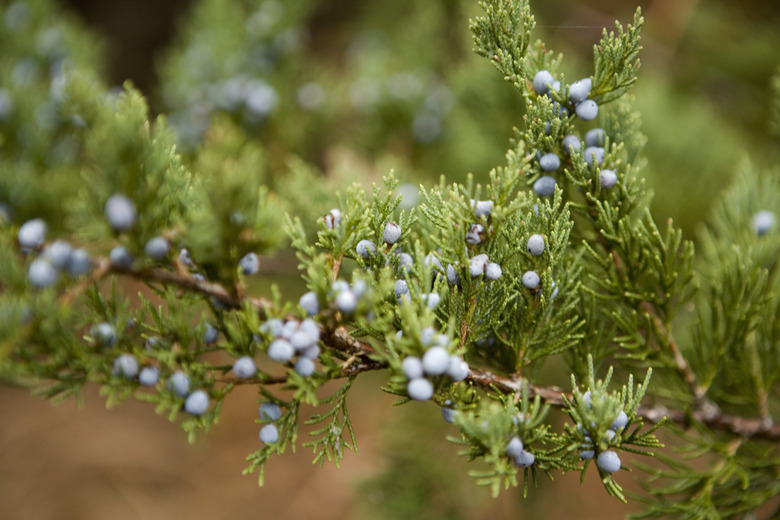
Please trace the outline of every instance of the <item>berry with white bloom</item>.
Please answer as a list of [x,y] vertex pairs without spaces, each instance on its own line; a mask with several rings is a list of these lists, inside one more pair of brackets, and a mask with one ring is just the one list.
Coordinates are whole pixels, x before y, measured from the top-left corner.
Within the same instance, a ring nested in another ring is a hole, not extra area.
[[402,251],[399,255],[399,273],[409,273],[411,270],[414,263],[412,256],[409,254]]
[[57,270],[47,258],[37,258],[30,263],[27,277],[30,284],[37,288],[45,288],[55,284],[58,280],[59,274]]
[[556,181],[553,177],[549,176],[542,176],[535,181],[533,187],[534,192],[541,197],[548,197],[553,195],[555,190]]
[[207,323],[205,331],[204,331],[202,339],[204,344],[212,344],[217,342],[219,334],[219,331],[212,325]]
[[67,264],[65,268],[71,276],[79,276],[88,272],[91,267],[89,256],[86,250],[80,248],[72,251],[69,256]]
[[577,136],[572,134],[569,134],[563,138],[562,142],[564,151],[568,155],[573,151],[575,152],[580,150],[581,146],[581,142]]
[[204,390],[196,390],[187,397],[184,404],[185,411],[190,414],[195,416],[199,416],[206,412],[209,406],[210,402],[208,395]]
[[47,230],[47,224],[41,219],[34,219],[26,222],[20,227],[17,236],[18,244],[25,250],[29,250],[36,249],[44,243]]
[[424,372],[423,367],[422,361],[418,357],[412,356],[407,356],[402,362],[402,369],[406,377],[411,380],[423,377]]
[[583,152],[583,156],[588,166],[592,166],[594,164],[601,165],[604,159],[605,153],[605,149],[601,147],[588,146]]
[[145,244],[145,248],[144,250],[146,255],[155,260],[163,260],[168,255],[169,249],[169,244],[167,240],[160,236],[158,236],[151,239]]
[[116,341],[116,332],[114,326],[106,322],[102,322],[91,328],[90,333],[103,347],[111,347]]
[[463,381],[469,374],[469,370],[468,363],[456,355],[451,355],[449,358],[446,373],[453,381]]
[[540,278],[538,274],[534,271],[528,271],[523,274],[522,279],[522,284],[528,289],[534,289],[538,286],[540,282]]
[[248,379],[254,376],[257,370],[255,363],[252,357],[248,356],[242,356],[235,361],[233,365],[233,372],[238,379]]
[[754,214],[752,222],[753,222],[753,226],[756,232],[760,237],[765,234],[773,227],[775,220],[775,215],[770,211],[766,210],[762,210]]
[[539,162],[540,168],[544,171],[550,172],[557,170],[560,166],[560,160],[558,156],[554,153],[548,153],[543,155],[539,158]]
[[316,368],[315,364],[313,360],[306,357],[299,357],[296,362],[294,366],[294,370],[299,374],[304,377],[308,377],[314,374]]
[[151,367],[146,367],[141,370],[138,377],[139,384],[143,386],[152,386],[156,385],[159,379],[159,369],[155,366],[149,366]]
[[589,78],[584,78],[573,83],[572,83],[569,89],[569,99],[571,103],[577,104],[586,100],[592,87],[592,80]]
[[441,413],[442,417],[445,421],[446,422],[451,424],[453,422],[455,410],[451,408],[447,407],[442,407],[441,409]]
[[272,360],[281,363],[285,363],[291,360],[295,353],[295,350],[291,343],[284,339],[276,339],[269,345],[267,353]]
[[535,461],[535,456],[530,452],[523,450],[519,455],[513,458],[516,464],[521,467],[529,467],[533,465]]
[[588,131],[585,135],[584,140],[586,147],[603,147],[605,143],[606,133],[602,128],[595,128]]
[[507,445],[505,452],[508,456],[514,459],[521,455],[524,450],[524,446],[522,440],[516,436],[511,439]]
[[357,298],[351,290],[346,290],[338,293],[335,300],[335,305],[342,313],[349,314],[353,313],[356,309],[358,303]]
[[279,433],[277,427],[272,424],[267,424],[260,429],[259,437],[262,442],[266,444],[273,444],[277,442],[279,437]]
[[476,201],[472,200],[471,205],[475,211],[475,216],[478,218],[484,217],[488,218],[491,214],[494,202],[491,200]]
[[284,324],[279,318],[273,318],[268,320],[259,327],[259,331],[262,333],[268,334],[274,338],[281,336]]
[[502,274],[502,269],[500,265],[493,262],[487,264],[485,271],[485,278],[490,281],[494,281],[499,279]]
[[266,420],[275,421],[279,419],[282,415],[281,408],[275,403],[269,402],[265,402],[260,405],[258,410],[258,414],[261,420]]
[[585,121],[590,121],[594,119],[598,116],[598,104],[594,101],[589,99],[582,102],[577,105],[575,111],[578,117]]
[[299,304],[306,312],[308,316],[313,316],[319,313],[320,308],[317,296],[314,291],[309,291],[301,296],[299,300]]
[[191,255],[188,249],[182,248],[179,253],[178,258],[182,265],[186,267],[190,268],[194,267],[194,263],[192,259]]
[[400,299],[401,297],[409,292],[408,283],[404,280],[396,280],[394,284],[394,291],[396,298]]
[[424,372],[429,375],[440,375],[445,373],[449,365],[449,355],[445,348],[439,346],[435,346],[428,349],[423,356],[422,363]]
[[416,378],[409,381],[407,385],[407,393],[412,400],[425,401],[431,399],[434,391],[433,384],[425,378]]
[[446,271],[448,281],[451,285],[455,285],[460,286],[461,282],[460,277],[455,268],[452,264],[448,264]]
[[621,430],[627,426],[628,422],[628,418],[626,413],[621,410],[616,418],[610,426],[609,429],[615,431]]
[[112,375],[117,376],[122,376],[127,379],[131,380],[135,378],[138,373],[139,367],[138,362],[134,355],[130,354],[121,354],[114,360],[112,370]]
[[610,450],[599,453],[597,460],[597,466],[603,471],[610,474],[617,472],[621,467],[621,461],[617,453]]
[[326,228],[331,229],[336,229],[341,223],[341,213],[339,209],[334,208],[327,214],[323,217],[325,224]]
[[67,241],[61,240],[55,240],[49,247],[44,250],[43,254],[44,258],[48,259],[56,269],[61,269],[65,268],[70,258],[72,251],[72,246]]
[[488,256],[485,254],[480,254],[471,258],[469,262],[469,271],[472,277],[477,277],[483,275],[488,264],[489,260]]
[[551,85],[555,84],[554,83],[554,79],[552,75],[549,71],[545,70],[539,70],[535,75],[533,81],[533,86],[535,91],[539,94],[545,94],[550,91]]
[[480,243],[484,238],[484,227],[480,224],[472,224],[469,229],[466,235],[466,242],[471,245],[476,245]]
[[244,275],[252,275],[256,274],[259,270],[260,264],[258,254],[251,252],[242,257],[239,263],[239,267]]
[[185,397],[188,395],[190,386],[190,381],[187,375],[180,371],[178,371],[173,373],[168,380],[167,385],[168,389],[178,396],[181,397]]
[[134,259],[131,253],[123,246],[120,245],[113,248],[109,254],[109,258],[112,264],[121,269],[131,269]]
[[579,455],[580,459],[584,460],[588,460],[593,458],[595,454],[594,450],[584,450],[579,453]]
[[401,235],[401,228],[396,224],[392,222],[388,222],[385,227],[383,233],[383,240],[385,244],[391,245],[396,243],[400,239]]
[[439,294],[434,292],[435,293],[424,294],[422,297],[426,304],[429,309],[435,309],[440,302],[441,298]]
[[545,244],[544,237],[540,234],[534,234],[529,237],[527,244],[527,249],[530,254],[534,256],[539,256],[543,253],[545,248]]
[[376,254],[376,246],[373,241],[365,239],[360,241],[359,241],[356,247],[356,251],[359,256],[364,259],[369,259],[371,256]]
[[133,227],[137,218],[137,211],[134,202],[124,194],[117,193],[110,196],[105,203],[104,212],[107,219],[112,228],[118,231],[125,231]]
[[421,331],[420,338],[420,343],[424,346],[430,346],[433,340],[436,335],[436,330],[432,327],[426,327]]
[[602,169],[599,174],[601,187],[605,189],[609,189],[615,186],[617,182],[617,176],[615,171],[610,169]]

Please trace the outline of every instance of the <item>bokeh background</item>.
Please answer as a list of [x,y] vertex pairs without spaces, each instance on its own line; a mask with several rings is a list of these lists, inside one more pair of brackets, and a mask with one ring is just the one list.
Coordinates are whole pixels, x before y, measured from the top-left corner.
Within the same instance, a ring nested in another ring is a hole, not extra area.
[[[482,181],[493,166],[501,164],[513,126],[522,125],[522,100],[486,61],[472,54],[467,19],[478,14],[476,2],[459,0],[364,2],[354,1],[62,0],[59,6],[99,42],[104,77],[111,86],[130,80],[148,97],[152,113],[167,113],[185,155],[197,145],[214,114],[229,117],[265,146],[271,169],[294,154],[318,168],[324,182],[336,189],[349,180],[374,181],[392,168],[405,184],[432,184],[444,173],[451,180],[463,180],[469,172]],[[444,437],[455,433],[431,402],[393,408],[393,399],[380,391],[382,373],[360,377],[349,399],[360,455],[348,454],[340,467],[312,467],[308,448],[269,462],[264,488],[258,488],[255,476],[241,476],[245,455],[257,449],[256,390],[240,387],[226,401],[219,426],[189,446],[184,433],[144,404],[130,401],[108,412],[96,388],[87,388],[82,410],[72,400],[55,407],[19,388],[0,385],[0,519],[322,518],[499,519],[526,515],[543,518],[620,518],[637,508],[609,498],[592,471],[580,487],[578,475],[566,475],[552,484],[543,477],[525,500],[520,489],[511,489],[495,499],[465,476],[469,466]],[[732,182],[742,159],[768,168],[778,160],[777,138],[769,134],[770,79],[780,63],[780,4],[763,0],[656,0],[639,2],[646,18],[640,78],[633,92],[648,140],[644,175],[655,194],[653,208],[658,222],[672,217],[693,240],[715,198]],[[619,0],[532,2],[538,25],[535,35],[566,56],[564,71],[571,81],[592,72],[592,48],[604,27],[631,20],[636,4]],[[302,291],[287,260],[272,265],[253,289],[263,294],[271,281],[280,281],[295,295]],[[230,96],[237,84],[254,89],[252,109],[238,108]],[[333,200],[291,210],[306,218],[324,213]],[[620,481],[637,492],[626,473]]]

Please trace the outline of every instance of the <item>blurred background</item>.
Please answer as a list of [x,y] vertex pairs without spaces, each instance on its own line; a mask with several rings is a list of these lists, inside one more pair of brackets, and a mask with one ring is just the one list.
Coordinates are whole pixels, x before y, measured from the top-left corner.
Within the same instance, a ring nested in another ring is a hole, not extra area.
[[[353,1],[63,0],[56,5],[80,35],[65,38],[96,67],[111,86],[130,80],[147,96],[153,114],[167,114],[185,156],[197,148],[215,115],[231,119],[265,147],[271,171],[296,155],[316,167],[327,189],[342,189],[346,180],[374,181],[391,170],[407,185],[432,184],[443,174],[451,181],[464,179],[469,172],[483,182],[491,168],[501,164],[514,126],[522,125],[522,99],[485,60],[473,54],[467,20],[480,13],[475,1],[458,0],[370,2]],[[379,391],[382,373],[359,378],[349,400],[361,455],[347,454],[341,468],[312,466],[308,448],[269,462],[264,488],[257,488],[256,475],[242,476],[245,455],[257,449],[256,390],[240,387],[225,402],[220,425],[190,446],[183,432],[144,404],[130,401],[107,412],[95,387],[87,389],[82,410],[72,400],[56,407],[22,389],[0,385],[0,517],[11,519],[319,518],[500,519],[526,514],[544,518],[620,518],[637,508],[609,498],[592,471],[580,487],[578,474],[567,475],[551,483],[543,477],[525,500],[521,488],[508,490],[495,500],[466,476],[469,466],[444,437],[455,434],[431,402],[392,408],[393,399]],[[655,194],[653,209],[658,223],[672,217],[692,239],[715,199],[732,181],[740,161],[747,158],[760,167],[772,166],[778,159],[777,139],[768,132],[772,101],[770,79],[780,64],[780,3],[757,0],[656,0],[638,2],[646,19],[640,78],[632,93],[648,139],[643,173]],[[564,55],[563,71],[570,82],[593,72],[592,47],[616,19],[629,24],[637,5],[619,0],[550,0],[531,4],[537,19],[536,36]],[[334,204],[331,198],[291,210],[311,221]],[[266,293],[269,282],[294,275],[283,262],[254,288]],[[620,475],[621,485],[638,492],[628,473]],[[18,23],[6,9],[4,24]],[[49,40],[38,36],[38,49]],[[293,295],[303,287],[290,285]]]

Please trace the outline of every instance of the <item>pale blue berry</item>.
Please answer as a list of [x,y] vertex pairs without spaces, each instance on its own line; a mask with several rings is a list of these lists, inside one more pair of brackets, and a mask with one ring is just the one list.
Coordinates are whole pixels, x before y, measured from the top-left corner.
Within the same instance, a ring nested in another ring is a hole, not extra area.
[[276,426],[272,424],[267,424],[261,428],[259,433],[259,437],[262,442],[266,444],[273,444],[277,442],[279,438],[279,434],[278,430]]
[[471,245],[476,245],[480,243],[484,238],[484,227],[480,224],[472,224],[469,229],[466,235],[466,242]]
[[575,152],[579,151],[581,147],[581,143],[579,139],[576,135],[570,134],[565,136],[562,141],[564,152],[568,155],[573,151]]
[[553,177],[549,176],[543,176],[534,181],[533,189],[536,194],[541,197],[548,197],[553,195],[555,190],[556,181]]
[[616,436],[616,432],[613,430],[609,429],[605,431],[604,438],[607,442],[611,442],[614,438]]
[[558,156],[554,153],[548,153],[543,155],[539,158],[539,162],[540,168],[544,171],[549,172],[557,170],[560,166],[560,160]]
[[539,256],[544,253],[545,245],[544,237],[540,234],[534,234],[529,237],[527,244],[527,249],[530,254],[534,256]]
[[181,248],[178,256],[178,260],[186,267],[191,268],[195,265],[189,250],[185,248]]
[[112,264],[118,268],[123,269],[131,269],[134,259],[132,255],[124,246],[118,245],[112,249],[109,255],[109,258]]
[[268,356],[274,361],[281,363],[285,363],[291,360],[295,353],[294,347],[285,339],[276,339],[268,346]]
[[300,356],[313,360],[315,360],[319,357],[321,350],[318,344],[314,344],[299,352]]
[[452,264],[448,264],[446,271],[447,277],[448,282],[452,285],[460,286],[461,282],[460,277],[455,268]]
[[418,357],[412,356],[407,356],[402,362],[402,369],[405,375],[409,380],[416,379],[423,377],[424,372],[423,367],[422,361]]
[[292,336],[289,340],[291,344],[296,351],[304,350],[309,347],[317,341],[318,337],[312,337],[308,331],[299,328]]
[[299,332],[305,333],[308,336],[310,344],[315,344],[319,341],[320,337],[320,330],[317,322],[310,318],[305,318],[300,324],[299,328]]
[[580,459],[584,460],[588,460],[593,458],[595,454],[594,450],[584,450],[579,453],[579,455]]
[[258,413],[261,420],[267,420],[274,421],[279,420],[282,414],[281,409],[278,404],[270,402],[263,402],[258,409]]
[[449,355],[445,348],[439,346],[435,346],[428,349],[423,356],[422,363],[424,372],[429,375],[440,375],[445,373],[449,365]]
[[167,240],[160,235],[149,240],[145,245],[144,251],[146,255],[155,260],[163,260],[168,254],[170,246]]
[[554,82],[554,78],[550,72],[546,70],[539,70],[535,75],[533,81],[533,86],[535,91],[539,94],[544,94],[550,91],[551,86]]
[[486,254],[480,254],[473,257],[469,260],[469,271],[472,277],[476,277],[481,276],[485,273],[486,266],[488,265],[489,259]]
[[445,421],[446,422],[451,424],[453,422],[454,418],[455,410],[451,408],[447,407],[442,407],[441,409],[441,413],[442,417]]
[[159,379],[159,369],[155,366],[149,366],[151,367],[146,367],[141,370],[138,377],[139,384],[143,386],[155,386]]
[[308,316],[313,316],[319,313],[320,309],[319,302],[316,294],[313,290],[305,293],[301,296],[299,300],[299,304],[304,310]]
[[399,273],[405,274],[410,272],[414,264],[413,257],[409,254],[402,251],[399,255]]
[[36,249],[44,243],[47,230],[47,224],[41,219],[34,219],[26,222],[20,227],[17,236],[18,242],[23,250],[29,250]]
[[502,274],[502,269],[500,265],[493,262],[491,262],[486,265],[485,270],[485,278],[490,281],[494,281],[499,279]]
[[530,452],[523,450],[518,456],[514,457],[514,460],[517,465],[524,468],[529,467],[533,465],[535,461],[535,456]]
[[597,466],[603,471],[610,474],[617,472],[621,467],[621,461],[617,453],[610,450],[599,453],[597,460]]
[[281,336],[284,323],[279,318],[273,318],[268,320],[259,327],[259,331],[262,333],[267,334],[274,338]]
[[116,330],[112,324],[105,322],[101,322],[91,328],[90,333],[96,341],[105,347],[113,346],[116,341]]
[[431,382],[424,378],[416,378],[409,381],[407,385],[407,393],[411,399],[419,401],[425,401],[432,398],[434,389]]
[[605,149],[601,147],[595,147],[591,146],[584,149],[583,156],[588,166],[592,166],[594,164],[601,165],[603,161],[605,154]]
[[426,304],[429,309],[435,309],[439,305],[441,298],[439,294],[434,292],[434,293],[425,294],[422,297]]
[[598,114],[598,106],[596,102],[589,99],[582,102],[577,105],[575,111],[578,117],[585,121],[590,121],[596,118]]
[[472,200],[471,205],[474,209],[476,218],[484,217],[488,218],[491,214],[494,202],[491,200],[476,201]]
[[341,223],[341,213],[339,209],[334,208],[327,214],[324,217],[323,216],[326,228],[331,229],[336,229]]
[[338,293],[335,300],[335,306],[343,313],[350,314],[356,311],[358,301],[354,293],[350,290],[346,290]]
[[351,290],[355,297],[359,299],[365,294],[368,289],[368,284],[363,279],[359,279],[354,281],[352,285]]
[[254,275],[259,271],[260,263],[258,255],[253,252],[251,252],[242,257],[239,263],[239,267],[241,271],[244,275]]
[[356,247],[356,251],[359,256],[364,259],[369,259],[371,256],[376,254],[376,246],[372,240],[363,240],[359,241]]
[[168,380],[167,385],[168,389],[178,396],[181,397],[185,397],[188,395],[190,386],[190,381],[187,375],[180,371],[177,371],[172,374]]
[[40,289],[48,287],[55,284],[58,280],[59,274],[57,270],[47,258],[37,258],[30,263],[27,278],[31,285]]
[[404,280],[396,280],[394,284],[394,291],[396,298],[400,299],[401,297],[409,292],[408,283]]
[[199,416],[206,412],[209,406],[210,402],[208,395],[204,390],[196,390],[187,397],[184,404],[184,408],[186,412],[194,416]]
[[446,372],[447,376],[454,381],[463,381],[469,374],[469,368],[468,363],[455,354],[449,356]]
[[538,286],[540,282],[540,278],[538,274],[534,271],[528,271],[523,274],[522,279],[522,283],[525,288],[530,289],[534,289]]
[[588,131],[585,135],[584,140],[586,147],[603,147],[605,143],[606,135],[605,131],[601,128],[595,128]]
[[299,357],[296,362],[294,366],[294,370],[299,374],[304,377],[308,377],[314,374],[316,367],[314,361],[308,358],[304,357]]
[[132,200],[122,193],[117,193],[110,196],[105,203],[104,212],[107,219],[112,228],[118,231],[125,231],[131,228],[135,224],[137,217],[137,213],[135,205]]
[[626,413],[621,410],[618,415],[609,428],[610,430],[617,431],[621,430],[627,426],[628,422],[628,417]]
[[242,356],[235,361],[233,365],[233,372],[238,379],[248,379],[254,376],[257,371],[256,365],[252,357],[248,356]]
[[573,83],[572,83],[569,89],[569,99],[572,103],[577,104],[582,102],[588,98],[592,86],[592,82],[590,78],[584,78]]
[[396,224],[392,222],[388,222],[385,227],[383,233],[383,240],[385,244],[391,245],[396,243],[400,238],[402,233],[400,227]]
[[516,436],[511,439],[507,445],[505,452],[508,456],[514,459],[520,456],[524,450],[524,446],[522,440]]
[[65,268],[70,258],[72,251],[72,246],[67,241],[61,240],[56,240],[47,248],[43,251],[43,256],[50,261],[53,266],[57,269],[61,269]]
[[770,211],[766,210],[762,210],[753,215],[753,226],[757,234],[761,236],[765,234],[773,227],[775,220],[775,215]]
[[601,187],[605,189],[609,189],[615,186],[617,182],[617,176],[615,171],[610,169],[602,169],[599,173]]
[[218,329],[212,325],[207,323],[202,338],[204,344],[211,344],[216,343],[218,339],[219,333]]
[[425,346],[429,346],[432,342],[436,334],[436,330],[432,327],[425,327],[421,332],[420,337],[420,341],[421,345]]
[[300,325],[297,321],[293,320],[289,320],[284,323],[282,327],[280,336],[289,341],[298,330]]
[[122,354],[114,359],[112,370],[112,375],[117,376],[122,376],[127,379],[133,380],[138,373],[139,367],[138,362],[134,355],[130,354]]

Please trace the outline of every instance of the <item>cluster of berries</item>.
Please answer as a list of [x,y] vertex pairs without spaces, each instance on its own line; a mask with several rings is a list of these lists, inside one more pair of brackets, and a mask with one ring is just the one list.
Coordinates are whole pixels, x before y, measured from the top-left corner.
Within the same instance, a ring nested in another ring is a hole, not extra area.
[[532,466],[535,461],[535,456],[530,452],[524,449],[524,445],[522,441],[518,436],[514,436],[508,443],[505,452],[517,465],[524,468]]
[[[128,197],[121,193],[115,193],[108,198],[104,207],[104,214],[110,226],[117,232],[129,231],[135,224],[137,220],[137,212],[134,202]],[[163,236],[155,236],[146,243],[144,251],[147,256],[158,261],[165,259],[170,251],[170,244]],[[108,255],[113,265],[122,269],[130,269],[134,261],[132,253],[125,247],[117,244]]]
[[320,337],[320,329],[316,322],[309,317],[300,322],[296,320],[289,320],[285,322],[277,318],[271,318],[260,327],[260,332],[270,335],[273,339],[268,346],[267,353],[272,360],[281,363],[290,363],[296,358],[293,366],[295,371],[303,377],[308,377],[315,373],[316,367],[315,362],[318,358],[320,353],[319,341]]
[[280,407],[276,403],[266,402],[260,405],[258,412],[259,416],[262,421],[271,421],[271,423],[264,425],[260,430],[259,435],[260,440],[266,444],[273,444],[277,442],[279,438],[279,432],[277,426],[272,423],[279,420],[282,414]]
[[426,349],[422,358],[414,356],[408,356],[402,360],[402,370],[408,379],[407,392],[410,398],[420,401],[426,401],[433,397],[434,385],[426,376],[434,377],[444,375],[448,376],[453,381],[461,381],[469,375],[469,366],[460,356],[448,353],[447,348],[450,342],[450,338],[443,334],[438,334],[431,326],[421,330],[420,343]]
[[[593,440],[594,433],[588,432],[583,425],[578,424],[577,428],[582,431],[585,431],[585,442],[582,446],[579,455],[582,460],[588,460],[593,458],[599,452],[596,461],[599,468],[603,471],[610,474],[617,472],[621,467],[621,461],[618,454],[614,451],[610,450],[599,450],[599,442]],[[622,431],[628,424],[628,416],[622,409],[618,414],[605,433],[602,440],[608,444],[615,443],[618,432]],[[591,408],[591,398],[590,391],[583,393],[583,401]]]
[[44,246],[47,231],[47,224],[41,219],[33,219],[24,223],[19,229],[17,239],[22,251],[26,253],[37,251],[42,252],[30,264],[27,277],[30,284],[37,288],[45,288],[53,285],[58,281],[61,271],[65,271],[72,276],[79,276],[88,272],[91,267],[89,255],[84,249],[75,249],[67,241],[57,240],[45,247]]

